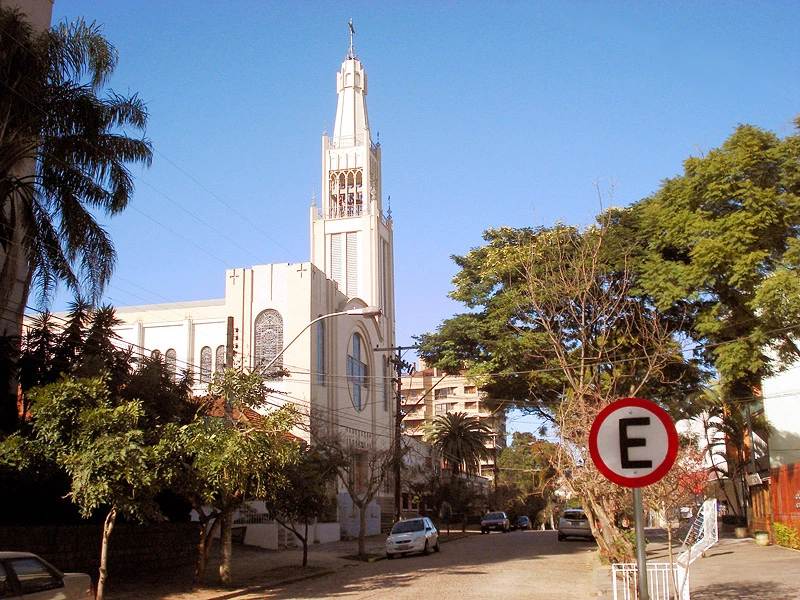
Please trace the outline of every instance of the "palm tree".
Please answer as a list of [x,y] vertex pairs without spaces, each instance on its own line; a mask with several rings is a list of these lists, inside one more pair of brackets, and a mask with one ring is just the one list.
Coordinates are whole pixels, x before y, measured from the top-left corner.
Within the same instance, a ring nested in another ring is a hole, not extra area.
[[151,164],[152,150],[148,139],[129,137],[128,132],[143,131],[147,121],[147,109],[137,95],[123,96],[110,91],[102,97],[98,95],[116,67],[117,53],[96,25],[78,21],[36,34],[19,11],[0,7],[0,195],[0,324],[0,335],[19,335],[23,310],[32,284],[46,301],[58,282],[96,302],[110,277],[116,257],[112,241],[95,217],[98,212],[113,215],[125,209],[134,186],[128,167],[129,163]]
[[437,416],[433,421],[429,438],[434,447],[444,457],[454,474],[461,472],[472,474],[478,471],[481,459],[489,456],[485,445],[490,437],[490,429],[476,417],[472,417],[462,412],[457,412]]
[[[98,96],[118,62],[115,48],[102,36],[98,27],[80,20],[36,34],[18,10],[0,7],[0,337],[16,338],[0,348],[18,346],[23,314],[32,287],[38,290],[40,299],[46,301],[60,281],[76,294],[96,303],[111,275],[116,256],[112,241],[96,219],[98,212],[113,215],[125,209],[134,189],[128,164],[150,164],[152,157],[151,143],[144,137],[129,137],[129,132],[143,132],[147,121],[147,109],[137,95],[125,96],[111,92]],[[10,366],[9,390],[0,389],[0,429],[13,429],[16,418],[14,365]],[[11,353],[0,356],[0,364],[14,363]]]

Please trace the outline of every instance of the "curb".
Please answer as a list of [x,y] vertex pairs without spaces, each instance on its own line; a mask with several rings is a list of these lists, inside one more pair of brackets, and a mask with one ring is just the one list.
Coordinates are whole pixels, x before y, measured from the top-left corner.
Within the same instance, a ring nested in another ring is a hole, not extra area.
[[208,598],[205,600],[232,600],[241,596],[258,592],[267,591],[279,586],[316,578],[333,574],[337,572],[337,569],[327,569],[323,571],[281,579],[267,584],[242,588],[221,595]]

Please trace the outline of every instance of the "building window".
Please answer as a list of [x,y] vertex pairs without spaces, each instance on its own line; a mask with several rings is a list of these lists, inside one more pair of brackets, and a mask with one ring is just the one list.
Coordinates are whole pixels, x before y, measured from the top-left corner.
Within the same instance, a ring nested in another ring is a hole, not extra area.
[[226,362],[226,354],[224,345],[221,345],[216,348],[215,355],[215,372],[221,372],[225,368]]
[[173,349],[168,349],[165,354],[165,361],[166,369],[170,376],[174,379],[177,377],[176,358],[176,351]]
[[326,371],[325,364],[325,325],[324,321],[317,322],[316,351],[316,381],[318,385],[325,385],[325,375]]
[[465,409],[468,410],[477,411],[478,409],[478,403],[476,402],[465,402]]
[[477,389],[476,386],[464,386],[464,393],[467,394],[473,394],[477,393]]
[[437,403],[435,406],[435,414],[438,415],[444,415],[448,412],[451,405],[452,404],[446,403]]
[[200,383],[209,383],[211,379],[212,367],[212,352],[210,347],[204,346],[200,352]]
[[[268,364],[276,358],[283,347],[283,321],[279,312],[273,309],[268,309],[263,311],[256,317],[254,325],[254,333],[255,349],[254,354],[256,367],[262,367]],[[274,362],[273,366],[277,368],[282,367],[282,357],[280,357]]]
[[358,412],[365,408],[367,401],[368,385],[367,381],[368,373],[368,367],[366,361],[366,347],[360,334],[354,333],[352,337],[350,352],[347,358],[347,373],[353,406]]
[[455,388],[449,387],[447,388],[442,388],[434,389],[434,399],[443,399],[448,397],[454,395]]

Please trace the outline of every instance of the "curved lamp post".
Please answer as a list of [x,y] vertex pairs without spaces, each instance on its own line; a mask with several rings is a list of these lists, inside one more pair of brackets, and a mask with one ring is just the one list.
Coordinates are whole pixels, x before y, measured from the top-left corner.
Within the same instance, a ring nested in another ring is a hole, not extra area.
[[271,361],[259,369],[262,375],[266,373],[293,343],[308,329],[316,323],[322,320],[334,317],[347,315],[349,316],[373,317],[382,315],[382,308],[374,306],[368,306],[361,308],[355,308],[344,311],[331,313],[319,316],[308,323],[289,341]]

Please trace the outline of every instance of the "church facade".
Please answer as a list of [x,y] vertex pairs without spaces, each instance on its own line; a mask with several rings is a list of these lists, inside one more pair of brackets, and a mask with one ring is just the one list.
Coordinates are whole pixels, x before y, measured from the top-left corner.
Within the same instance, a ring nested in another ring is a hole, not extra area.
[[[372,139],[367,110],[367,73],[351,48],[336,77],[337,105],[333,135],[322,135],[321,202],[310,210],[310,261],[301,263],[280,263],[228,269],[225,273],[225,296],[219,299],[117,308],[117,315],[123,322],[117,332],[124,342],[143,354],[160,353],[174,371],[192,370],[196,394],[204,394],[214,371],[229,365],[250,369],[281,366],[289,375],[268,382],[275,391],[268,397],[265,411],[292,401],[306,422],[293,433],[311,442],[310,430],[338,435],[343,441],[364,448],[387,448],[393,441],[394,406],[388,349],[395,345],[395,320],[392,221],[383,212],[381,192],[381,148]],[[381,512],[391,514],[389,482],[368,515],[369,533],[378,533]],[[353,534],[358,523],[348,495],[339,489],[339,518],[345,533]],[[380,307],[380,316],[337,314],[362,307]],[[309,327],[310,321],[324,317]]]

